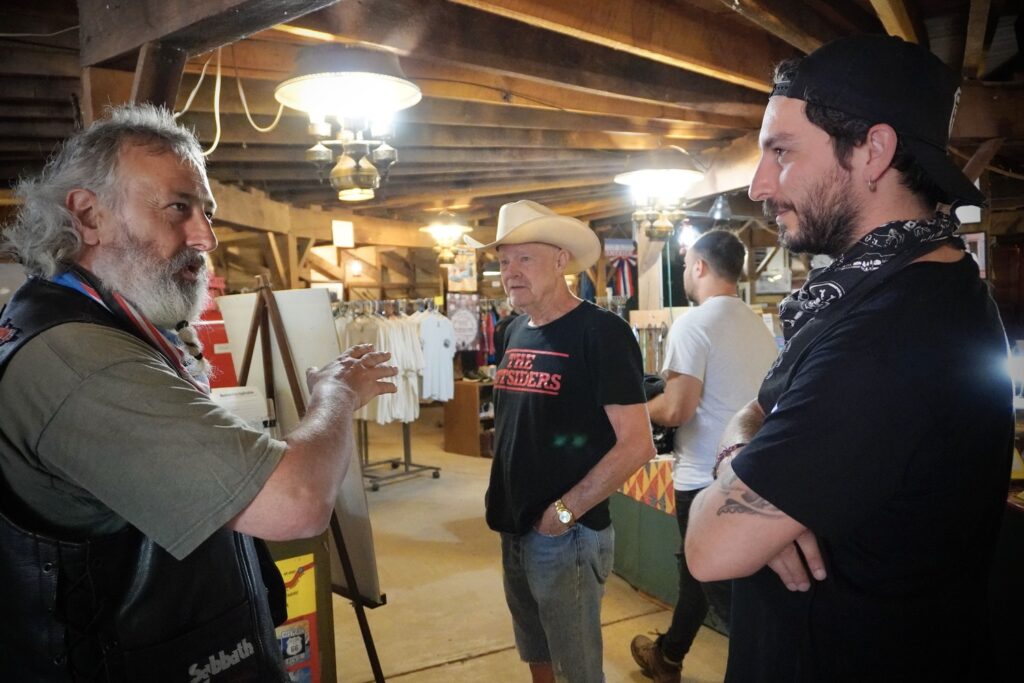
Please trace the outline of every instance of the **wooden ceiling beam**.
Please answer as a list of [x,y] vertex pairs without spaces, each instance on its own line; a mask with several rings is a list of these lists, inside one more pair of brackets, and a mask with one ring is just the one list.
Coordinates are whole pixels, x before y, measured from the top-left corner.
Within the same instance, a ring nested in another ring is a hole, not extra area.
[[107,0],[78,0],[79,12],[80,61],[82,66],[101,65],[137,52],[145,43],[157,41],[191,54],[198,54],[219,46],[234,42],[248,35],[329,5],[336,0],[207,0],[200,2],[185,0],[135,0],[131,2],[111,2]]
[[[542,82],[463,64],[447,63],[404,57],[401,62],[407,77],[418,85],[426,98],[458,100],[527,108],[698,123],[728,128],[755,128],[760,120],[751,107],[746,115],[733,115],[689,108],[686,100],[672,104],[652,99],[628,98],[582,91],[561,84]],[[279,30],[271,30],[259,34],[258,38],[239,42],[222,53],[223,75],[234,81],[236,59],[251,112],[271,116],[277,113],[277,104],[273,97],[273,87],[292,72],[299,46],[269,39],[277,35],[293,40],[297,38]],[[236,84],[231,84],[222,91],[222,111],[241,113]],[[191,60],[186,66],[185,89],[190,92],[208,56]],[[208,79],[201,87],[193,107],[212,110],[212,79]],[[179,105],[183,105],[184,97],[179,97]],[[705,109],[715,109],[714,105],[707,105]]]
[[63,139],[70,135],[74,130],[73,122],[56,120],[42,121],[20,120],[0,120],[0,138],[6,137],[13,138],[23,138],[27,139],[36,138],[52,139],[57,140]]
[[768,33],[789,44],[805,53],[809,53],[826,43],[844,35],[843,31],[832,24],[801,0],[745,0],[739,3],[732,0],[719,1]]
[[355,241],[359,244],[417,247],[432,246],[432,238],[418,230],[421,224],[359,216],[349,210],[322,211],[297,208],[272,199],[264,193],[254,190],[242,190],[213,180],[210,185],[218,205],[214,223],[217,228],[227,227],[293,235],[297,238],[305,238],[331,241],[331,221],[335,219],[353,221]]
[[[428,167],[424,166],[415,168],[413,173],[397,174],[398,165],[393,167],[386,183],[387,187],[391,189],[413,185],[417,187],[481,180],[511,180],[527,176],[532,177],[554,174],[569,176],[600,172],[612,175],[625,171],[625,160],[619,162],[602,164],[585,163],[574,165],[564,163],[534,164],[527,166],[503,166],[486,170],[449,165]],[[269,167],[264,164],[240,166],[208,166],[208,173],[222,182],[267,183],[273,188],[277,188],[279,183],[298,185],[319,182],[312,165],[302,166],[281,166]]]
[[73,120],[73,113],[70,103],[41,103],[27,102],[5,103],[0,102],[0,119],[48,119]]
[[967,28],[966,32],[962,73],[963,77],[980,79],[985,70],[985,60],[987,49],[986,39],[991,11],[991,0],[973,0],[970,4]]
[[[412,147],[402,144],[399,154],[399,160],[391,172],[401,175],[406,173],[405,168],[418,168],[413,174],[439,166],[474,167],[492,169],[496,166],[525,166],[531,164],[578,164],[593,163],[597,165],[606,165],[623,162],[627,156],[621,152],[603,150],[524,148],[513,147],[457,148],[438,149],[423,147]],[[304,158],[305,148],[312,144],[312,140],[307,140],[305,147],[267,146],[249,144],[244,147],[237,144],[223,144],[208,158],[212,169],[221,164],[307,163]]]
[[902,38],[907,41],[921,44],[927,46],[927,35],[923,30],[921,20],[912,0],[873,0],[869,0],[887,34]]
[[[394,144],[401,151],[403,146],[461,148],[488,147],[515,147],[569,149],[599,149],[639,151],[659,148],[664,140],[716,140],[720,138],[705,136],[675,135],[655,136],[610,132],[504,129],[492,127],[404,124],[397,128]],[[221,114],[221,143],[293,144],[307,140],[311,146],[315,140],[308,135],[306,122],[294,117],[283,117],[277,128],[269,133],[260,133],[253,129],[244,116]],[[216,132],[214,118],[209,115],[188,112],[178,120],[185,125],[195,128],[197,136],[205,145],[213,141]]]
[[311,269],[333,280],[344,282],[346,279],[345,269],[336,265],[314,253],[310,253],[307,257],[307,263]]
[[954,124],[951,137],[954,141],[1005,138],[1010,140],[1024,138],[1024,117],[1020,116],[1024,108],[1024,86],[1007,84],[990,85],[976,81],[964,81],[962,85],[961,97]]
[[847,3],[838,3],[833,0],[804,0],[805,6],[825,17],[827,21],[837,27],[842,35],[861,33],[878,33],[883,29],[876,14],[855,2]]
[[7,102],[30,101],[35,104],[46,102],[69,102],[72,96],[78,96],[81,91],[79,78],[57,77],[53,78],[26,76],[14,76],[2,75],[0,79],[0,101]]
[[963,167],[963,173],[969,180],[973,182],[978,180],[983,172],[998,152],[1005,140],[1001,138],[988,140],[981,144],[972,156]]
[[395,120],[399,126],[404,122],[449,125],[469,125],[487,127],[638,133],[676,137],[698,136],[708,138],[739,133],[703,124],[677,121],[639,120],[635,118],[526,108],[431,98],[422,100],[419,104],[396,115]]
[[[691,5],[684,9],[676,5],[648,0],[589,0],[585,2],[553,2],[542,0],[452,0],[457,3],[519,21],[542,29],[629,53],[724,81],[765,92],[771,91],[765,67],[789,56],[788,47],[764,33]],[[740,44],[744,49],[733,49]]]
[[[426,192],[413,192],[391,196],[386,194],[387,188],[381,191],[380,198],[359,205],[360,208],[393,208],[442,201],[449,205],[470,204],[473,198],[494,195],[538,192],[549,189],[568,188],[603,184],[609,182],[609,176],[589,176],[581,178],[558,179],[539,181],[488,183],[481,183],[467,188],[453,187],[447,190],[436,188]],[[289,202],[311,202],[328,205],[334,202],[330,192],[312,191],[297,191],[276,195]]]
[[[733,130],[697,121],[647,118],[563,110],[552,108],[529,107],[439,98],[427,96],[416,106],[397,113],[394,120],[397,126],[410,123],[563,130],[610,131],[676,136],[695,134],[705,137],[734,134],[736,130],[757,127],[753,119],[732,117]],[[256,120],[262,125],[268,124],[277,113],[279,106],[273,95],[273,82],[247,79],[243,83],[250,113],[255,116],[266,116],[266,120]],[[244,110],[232,75],[222,86],[220,109],[222,114],[243,114]],[[190,107],[190,112],[213,112],[213,78],[206,77]],[[182,108],[197,79],[191,75],[184,79],[184,86],[178,98],[178,109]],[[306,121],[305,114],[289,109],[284,112],[287,118]],[[688,111],[676,108],[673,113],[685,115]],[[724,118],[715,124],[725,123]]]
[[[553,41],[550,32],[491,14],[437,0],[371,0],[363,3],[343,2],[289,23],[287,27],[313,30],[330,39],[373,45],[403,54],[415,53],[418,59],[461,64],[591,92],[676,104],[685,103],[691,108],[742,116],[753,115],[751,107],[761,107],[764,98],[757,90],[766,92],[772,56],[761,54],[762,82],[756,90],[741,86],[570,37]],[[723,52],[739,52],[724,42],[719,40]],[[557,3],[585,7],[590,3]],[[673,37],[677,43],[688,41]]]
[[71,50],[19,44],[0,44],[0,64],[3,64],[3,71],[5,75],[77,78],[79,74],[78,60],[75,53]]

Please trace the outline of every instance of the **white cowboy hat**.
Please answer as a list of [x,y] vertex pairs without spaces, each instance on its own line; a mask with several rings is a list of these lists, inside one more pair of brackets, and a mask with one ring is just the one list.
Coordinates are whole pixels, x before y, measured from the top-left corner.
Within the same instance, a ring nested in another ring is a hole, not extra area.
[[566,272],[577,273],[585,270],[598,261],[601,249],[600,239],[586,224],[575,218],[560,215],[540,204],[527,199],[503,205],[499,210],[496,241],[484,244],[466,235],[462,236],[466,244],[476,249],[489,249],[505,245],[541,242],[562,248],[570,252],[571,258],[566,267]]

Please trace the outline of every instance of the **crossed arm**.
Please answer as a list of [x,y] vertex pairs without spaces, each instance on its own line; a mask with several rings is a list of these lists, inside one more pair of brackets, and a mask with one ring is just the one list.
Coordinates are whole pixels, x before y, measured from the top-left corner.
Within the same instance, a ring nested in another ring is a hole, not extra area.
[[[774,570],[790,590],[809,590],[808,570],[818,580],[825,578],[825,571],[814,535],[804,526],[777,508],[745,484],[732,469],[730,459],[720,464],[718,479],[698,495],[691,508],[684,552],[693,576],[702,582],[747,576],[767,566]],[[751,441],[764,419],[764,412],[755,400],[742,409],[727,426],[722,442],[723,446]]]

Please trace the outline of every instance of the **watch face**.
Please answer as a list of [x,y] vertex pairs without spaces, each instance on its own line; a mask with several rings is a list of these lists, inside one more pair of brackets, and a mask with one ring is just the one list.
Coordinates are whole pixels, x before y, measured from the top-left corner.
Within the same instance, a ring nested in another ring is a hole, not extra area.
[[563,524],[569,524],[572,520],[572,514],[569,510],[558,511],[558,517],[559,521]]

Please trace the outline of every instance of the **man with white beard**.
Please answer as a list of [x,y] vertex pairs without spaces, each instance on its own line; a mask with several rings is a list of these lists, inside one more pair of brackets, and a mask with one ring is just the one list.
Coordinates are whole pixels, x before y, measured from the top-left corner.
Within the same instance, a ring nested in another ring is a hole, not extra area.
[[16,220],[5,229],[0,247],[23,265],[29,275],[0,318],[0,680],[49,681],[216,680],[221,673],[239,681],[288,681],[272,627],[282,619],[282,585],[260,539],[282,540],[314,536],[326,529],[351,452],[351,413],[378,394],[394,391],[387,354],[358,346],[306,377],[311,392],[307,415],[282,442],[250,428],[210,400],[202,351],[188,329],[203,308],[207,283],[205,255],[218,245],[210,224],[215,208],[198,142],[163,110],[143,105],[114,108],[109,117],[70,138],[37,178],[21,182],[15,192],[23,201]]

